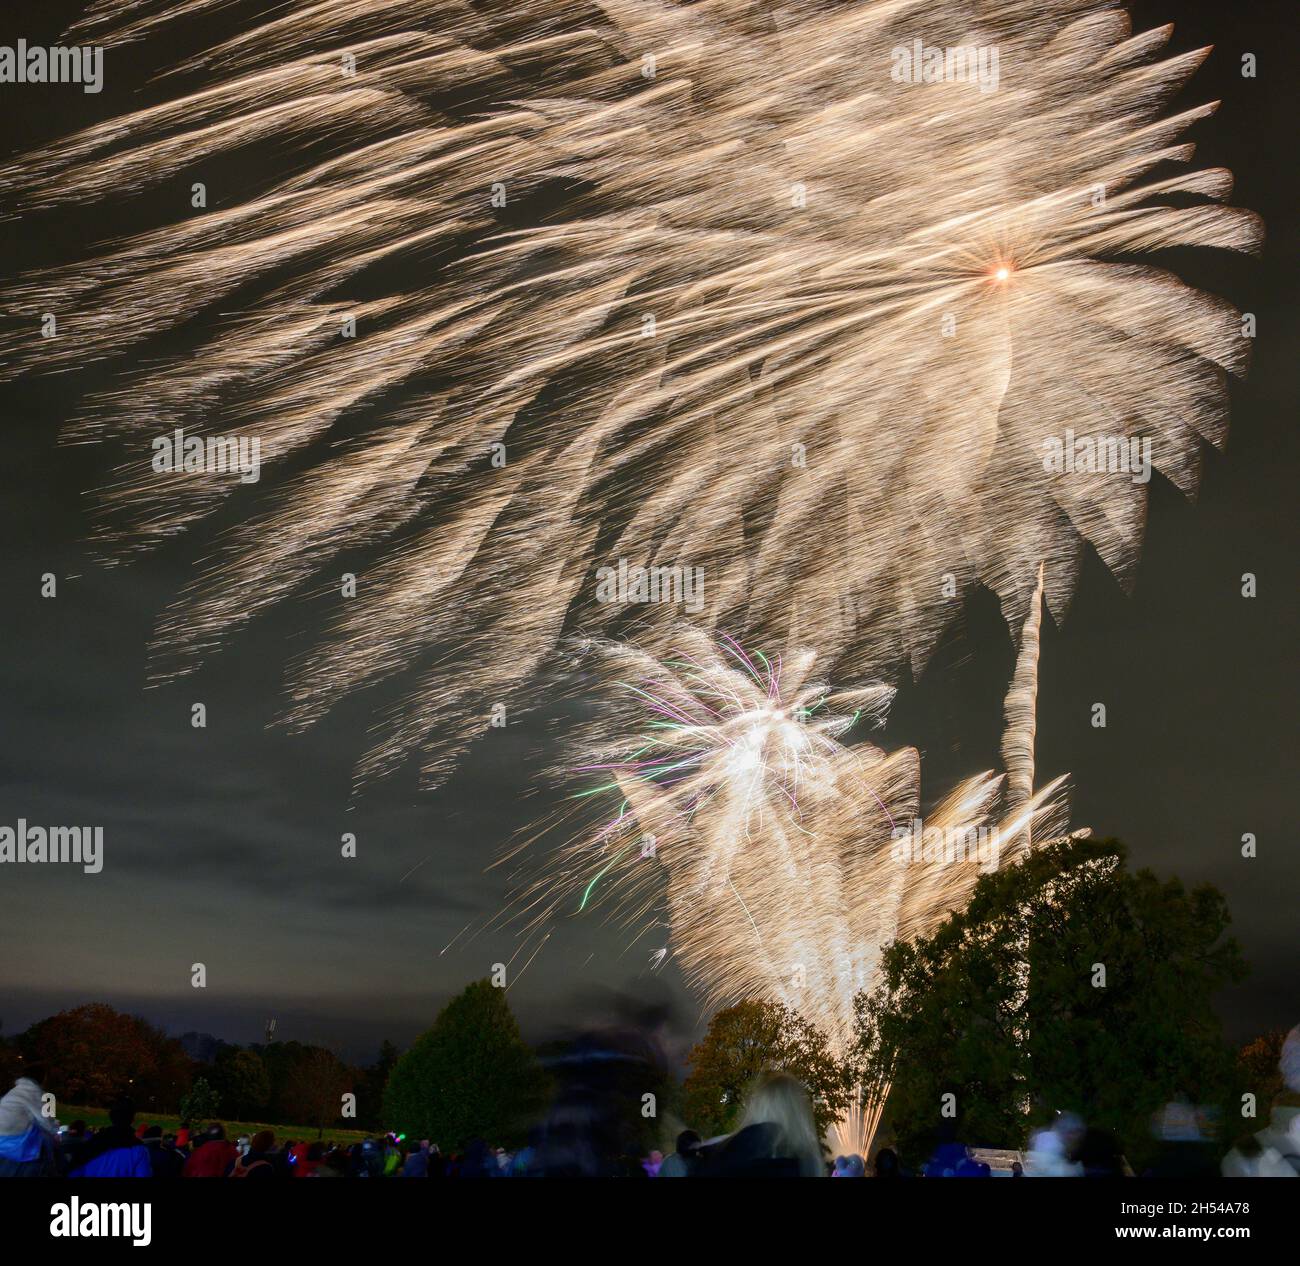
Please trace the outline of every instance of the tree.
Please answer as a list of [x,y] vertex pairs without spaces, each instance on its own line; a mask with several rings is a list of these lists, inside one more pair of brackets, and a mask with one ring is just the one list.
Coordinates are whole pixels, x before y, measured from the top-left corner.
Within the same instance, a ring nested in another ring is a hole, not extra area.
[[178,1040],[181,1046],[190,1057],[197,1062],[208,1064],[213,1063],[223,1049],[227,1049],[229,1045],[209,1033],[190,1030],[182,1034]]
[[131,1096],[141,1112],[174,1112],[190,1088],[195,1074],[196,1065],[176,1039],[166,1038],[159,1045],[152,1068],[144,1070],[131,1087]]
[[[140,1096],[145,1099],[180,1093],[188,1078],[188,1063],[182,1061],[179,1045],[141,1018],[116,1011],[106,1004],[94,1003],[61,1012],[32,1026],[18,1041],[25,1063],[42,1066],[44,1088],[53,1092],[58,1099],[75,1104],[102,1104],[119,1095]],[[154,1107],[172,1107],[175,1101],[150,1103]]]
[[384,1114],[388,1127],[413,1137],[428,1138],[447,1148],[461,1146],[476,1136],[496,1144],[520,1141],[544,1102],[547,1081],[532,1051],[524,1043],[503,991],[484,979],[470,984],[439,1013],[434,1023],[395,1064],[384,1095]]
[[340,1120],[343,1103],[342,1094],[352,1091],[356,1080],[353,1071],[346,1067],[333,1052],[321,1047],[303,1047],[293,1063],[288,1081],[281,1095],[281,1104],[288,1120],[317,1129],[318,1139],[327,1125],[335,1124]]
[[845,1069],[830,1055],[826,1040],[818,1030],[779,1002],[747,1001],[716,1013],[704,1038],[689,1055],[690,1071],[683,1089],[683,1107],[687,1123],[706,1137],[732,1130],[738,1121],[747,1088],[764,1072],[784,1070],[799,1078],[809,1090],[821,1135],[848,1106],[850,1087]]
[[1237,1067],[1244,1089],[1254,1094],[1259,1105],[1265,1112],[1285,1088],[1280,1065],[1286,1034],[1279,1029],[1264,1033],[1240,1049],[1237,1056]]
[[212,1119],[217,1116],[219,1109],[219,1098],[217,1093],[204,1076],[195,1079],[188,1093],[182,1100],[179,1107],[179,1114],[183,1123],[187,1125],[196,1125]]
[[22,1066],[23,1062],[17,1045],[0,1037],[0,1093],[6,1093],[18,1077],[22,1076]]
[[947,1124],[967,1143],[1017,1146],[1031,1126],[1067,1109],[1118,1135],[1135,1165],[1149,1147],[1149,1116],[1159,1106],[1180,1098],[1220,1105],[1231,1091],[1232,1059],[1211,1006],[1212,994],[1245,973],[1237,942],[1224,935],[1230,919],[1223,895],[1208,885],[1188,891],[1176,880],[1162,882],[1149,871],[1127,872],[1122,844],[1071,838],[1036,850],[1021,863],[982,878],[966,911],[955,913],[928,939],[890,946],[882,958],[882,985],[857,999],[857,1059],[862,1076],[893,1081],[887,1113],[904,1154],[916,1160],[928,1152]]
[[270,1079],[263,1059],[256,1051],[224,1046],[218,1053],[212,1069],[212,1079],[221,1098],[221,1112],[236,1120],[253,1120],[267,1105],[271,1090]]
[[383,1123],[383,1097],[385,1088],[392,1071],[398,1061],[400,1054],[398,1047],[386,1039],[381,1044],[376,1062],[364,1069],[357,1088],[358,1098],[357,1119],[356,1124],[362,1129],[380,1129]]
[[287,1122],[296,1121],[295,1106],[296,1086],[304,1059],[316,1048],[293,1040],[262,1045],[255,1045],[248,1048],[259,1055],[268,1074],[270,1090],[265,1109],[269,1120]]

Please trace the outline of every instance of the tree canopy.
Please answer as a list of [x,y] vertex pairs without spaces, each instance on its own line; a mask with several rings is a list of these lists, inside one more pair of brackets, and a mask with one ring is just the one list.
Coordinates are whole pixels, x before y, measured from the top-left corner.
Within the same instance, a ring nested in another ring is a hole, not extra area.
[[[172,1039],[140,1017],[122,1013],[103,1003],[88,1003],[41,1020],[10,1041],[0,1041],[0,1081],[5,1088],[21,1073],[33,1075],[64,1104],[101,1107],[122,1094],[133,1100],[140,1115],[178,1111],[192,1120],[259,1118],[322,1129],[332,1124],[379,1126],[379,1095],[397,1052],[387,1043],[377,1066],[369,1071],[350,1068],[328,1048],[292,1041],[243,1048],[197,1032]],[[370,1118],[341,1118],[344,1092],[356,1092],[364,1081],[370,1090]],[[201,1056],[196,1059],[187,1052],[186,1045]]]
[[531,1049],[524,1042],[503,990],[482,979],[472,983],[442,1009],[432,1025],[397,1062],[384,1092],[384,1114],[387,1127],[412,1137],[427,1138],[445,1148],[461,1146],[476,1136],[497,1144],[520,1141],[545,1102],[546,1078]]
[[858,1059],[863,1077],[893,1079],[887,1114],[902,1149],[913,1157],[925,1154],[948,1123],[970,1144],[1019,1146],[1030,1128],[1060,1110],[1076,1110],[1089,1124],[1114,1131],[1134,1159],[1147,1147],[1150,1113],[1168,1101],[1222,1104],[1231,1090],[1233,1060],[1211,1006],[1213,992],[1245,974],[1237,942],[1225,935],[1230,919],[1223,895],[1208,885],[1188,890],[1177,880],[1162,881],[1149,871],[1128,872],[1122,844],[1071,838],[1036,850],[1021,863],[982,878],[967,909],[954,914],[928,939],[892,945],[883,955],[881,986],[857,1000]]
[[204,1122],[214,1118],[219,1110],[220,1099],[218,1094],[205,1077],[198,1076],[180,1103],[178,1110],[183,1123],[193,1126],[201,1126]]
[[386,1084],[400,1056],[399,1048],[391,1041],[385,1040],[381,1043],[376,1061],[363,1070],[357,1085],[358,1105],[357,1125],[364,1129],[381,1129],[383,1124],[383,1095]]
[[280,1095],[281,1110],[285,1119],[314,1127],[319,1138],[327,1126],[351,1122],[342,1120],[343,1094],[353,1092],[359,1076],[326,1047],[309,1046],[303,1048],[292,1064]]
[[210,1077],[220,1097],[220,1112],[237,1120],[256,1120],[257,1114],[265,1109],[270,1098],[271,1084],[265,1063],[256,1051],[224,1045],[219,1051],[212,1066]]
[[844,1070],[830,1055],[825,1037],[813,1026],[782,1004],[762,1001],[745,1001],[716,1013],[704,1038],[694,1047],[689,1057],[690,1071],[683,1089],[684,1118],[705,1137],[727,1132],[737,1125],[747,1088],[764,1072],[784,1070],[799,1078],[810,1091],[820,1133],[825,1131],[848,1104],[849,1086]]
[[119,1095],[130,1095],[140,1106],[167,1109],[175,1107],[190,1085],[193,1064],[178,1043],[139,1017],[117,1011],[104,1003],[90,1003],[62,1012],[34,1024],[18,1040],[24,1063],[42,1068],[42,1085],[62,1101],[80,1104],[104,1103]]

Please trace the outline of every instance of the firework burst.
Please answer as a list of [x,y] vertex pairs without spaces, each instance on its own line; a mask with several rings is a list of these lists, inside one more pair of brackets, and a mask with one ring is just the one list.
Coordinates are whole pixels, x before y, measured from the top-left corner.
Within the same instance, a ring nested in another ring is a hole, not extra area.
[[[979,875],[1018,857],[1031,831],[1049,836],[1063,831],[1067,812],[1060,779],[1022,798],[1017,784],[989,771],[967,779],[927,813],[921,830],[920,757],[913,748],[887,753],[866,740],[848,746],[840,741],[856,724],[865,729],[882,721],[893,691],[882,685],[835,693],[813,676],[813,653],[800,651],[783,659],[747,650],[733,639],[680,628],[662,655],[628,643],[591,644],[586,651],[607,691],[610,705],[591,724],[586,757],[567,775],[590,784],[573,793],[564,822],[590,817],[586,806],[608,800],[614,811],[601,825],[579,829],[557,850],[532,835],[515,846],[519,895],[505,916],[523,926],[523,951],[550,933],[556,919],[579,915],[605,918],[625,927],[633,944],[663,920],[670,927],[671,953],[708,1010],[750,997],[782,1002],[818,1026],[840,1058],[851,1044],[854,995],[874,985],[881,952],[890,942],[926,933],[967,899]],[[1032,693],[1032,680],[1021,676],[1015,688]]]
[[[913,748],[888,753],[865,740],[849,746],[840,741],[860,722],[864,730],[883,721],[894,691],[880,683],[837,693],[815,677],[813,652],[771,657],[693,628],[672,630],[666,652],[627,643],[587,644],[584,658],[604,687],[609,704],[589,725],[585,759],[567,775],[593,784],[573,794],[562,830],[593,801],[608,800],[618,808],[597,828],[577,830],[558,850],[548,845],[553,824],[510,849],[520,893],[502,917],[523,927],[520,951],[530,963],[561,917],[593,914],[623,925],[632,944],[663,921],[670,927],[671,952],[708,1011],[745,998],[782,1002],[817,1026],[839,1060],[851,1050],[855,996],[876,986],[882,951],[892,942],[927,934],[968,899],[980,875],[1023,856],[1034,836],[1050,838],[1066,830],[1068,818],[1063,776],[1034,791],[1034,735],[1043,574],[1040,567],[1005,708],[1004,776],[989,771],[967,779],[921,818],[920,757]],[[857,1086],[847,1114],[834,1128],[836,1148],[867,1155],[889,1088]],[[669,950],[653,953],[656,969]]]
[[[969,585],[991,586],[1013,625],[1024,617],[1040,560],[1057,616],[1067,607],[1084,541],[1124,580],[1140,546],[1146,489],[1126,478],[1046,472],[1042,445],[1066,429],[1150,440],[1154,467],[1190,493],[1203,445],[1223,442],[1227,373],[1243,369],[1246,345],[1232,310],[1140,260],[1169,247],[1255,248],[1261,232],[1253,215],[1228,207],[1230,172],[1176,170],[1193,152],[1181,134],[1213,107],[1164,114],[1207,50],[1159,58],[1170,28],[1135,35],[1111,0],[854,0],[796,3],[527,0],[472,9],[442,0],[293,0],[172,69],[173,96],[11,163],[0,186],[12,214],[154,194],[139,232],[7,286],[0,349],[7,375],[107,361],[117,376],[71,420],[69,438],[105,442],[120,462],[104,493],[102,534],[117,558],[151,547],[228,506],[235,521],[157,630],[157,675],[183,674],[267,605],[326,586],[356,548],[381,552],[319,644],[290,665],[286,725],[311,725],[342,696],[408,670],[406,694],[378,717],[361,776],[379,775],[416,752],[430,783],[442,779],[497,705],[527,706],[529,682],[566,630],[617,636],[624,611],[592,601],[592,569],[609,562],[698,567],[708,582],[701,622],[762,645],[813,646],[842,681],[920,669]],[[220,473],[161,479],[150,469],[151,440],[175,427],[258,438],[266,474],[256,489]],[[191,22],[215,30],[238,9],[212,0],[159,5],[99,0],[74,33],[110,48]],[[998,49],[1000,84],[898,82],[892,52],[915,41]],[[219,158],[268,153],[200,212],[157,192],[203,180]],[[59,318],[58,339],[38,337],[45,313]]]

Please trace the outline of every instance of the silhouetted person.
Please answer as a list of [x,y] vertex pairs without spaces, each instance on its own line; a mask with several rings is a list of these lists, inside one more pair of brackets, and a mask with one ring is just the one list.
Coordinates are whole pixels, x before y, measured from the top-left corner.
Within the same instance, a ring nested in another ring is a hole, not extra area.
[[778,1073],[765,1077],[748,1093],[740,1127],[733,1135],[710,1150],[701,1170],[702,1177],[825,1177],[826,1167],[807,1092],[799,1081],[788,1074]]
[[149,1148],[136,1135],[132,1127],[135,1110],[133,1103],[125,1099],[118,1099],[109,1108],[110,1125],[99,1131],[85,1143],[75,1158],[75,1167],[68,1172],[70,1178],[127,1177],[153,1177]]
[[148,1153],[152,1176],[156,1178],[175,1178],[180,1176],[186,1158],[167,1142],[163,1137],[161,1127],[154,1125],[146,1129],[142,1140]]
[[674,1152],[664,1159],[658,1173],[658,1177],[688,1177],[692,1175],[698,1163],[698,1150],[702,1141],[698,1133],[692,1130],[684,1130],[678,1135]]
[[880,1178],[898,1178],[902,1175],[897,1155],[891,1148],[882,1148],[877,1154],[875,1161],[875,1177]]
[[1121,1147],[1117,1137],[1109,1131],[1091,1126],[1086,1131],[1080,1146],[1078,1158],[1084,1169],[1084,1176],[1091,1178],[1113,1178],[1125,1176]]

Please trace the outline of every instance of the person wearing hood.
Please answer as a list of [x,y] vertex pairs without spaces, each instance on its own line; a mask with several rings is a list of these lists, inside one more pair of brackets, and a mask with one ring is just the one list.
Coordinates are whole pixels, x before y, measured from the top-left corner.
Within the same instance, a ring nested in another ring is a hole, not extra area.
[[384,1154],[378,1142],[372,1138],[367,1138],[361,1145],[355,1159],[357,1167],[357,1176],[364,1178],[379,1178],[384,1176]]
[[658,1177],[688,1177],[692,1175],[698,1163],[699,1151],[702,1141],[698,1133],[688,1128],[677,1135],[675,1151],[664,1159],[658,1173]]
[[225,1176],[238,1155],[235,1145],[225,1138],[224,1128],[219,1124],[213,1124],[209,1128],[202,1142],[194,1151],[185,1163],[182,1173],[183,1178],[209,1178]]
[[429,1154],[427,1141],[422,1141],[415,1144],[408,1153],[401,1173],[401,1177],[413,1177],[424,1178],[428,1177],[428,1168]]
[[110,1125],[98,1131],[84,1146],[77,1155],[75,1165],[69,1172],[70,1178],[129,1177],[153,1177],[153,1172],[148,1148],[136,1135],[132,1127],[135,1111],[134,1104],[126,1099],[118,1099],[109,1108]]
[[385,1137],[383,1156],[383,1177],[390,1177],[394,1176],[399,1172],[402,1161],[402,1153],[392,1135]]
[[313,1157],[312,1152],[313,1145],[305,1141],[293,1144],[289,1149],[286,1160],[291,1177],[304,1178],[313,1176],[316,1167],[320,1158],[320,1153]]
[[0,1177],[44,1177],[57,1176],[59,1169],[59,1153],[56,1121],[42,1112],[42,1093],[38,1084],[29,1078],[20,1076],[11,1090],[0,1099]]

